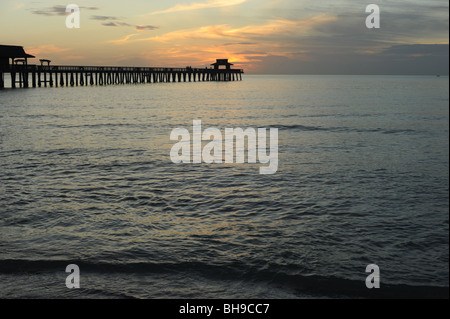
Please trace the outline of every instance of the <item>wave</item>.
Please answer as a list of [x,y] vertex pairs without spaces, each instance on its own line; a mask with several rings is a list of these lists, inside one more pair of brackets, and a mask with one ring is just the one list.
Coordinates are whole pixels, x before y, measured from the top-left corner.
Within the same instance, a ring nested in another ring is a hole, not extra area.
[[[263,283],[295,291],[300,296],[308,295],[315,297],[342,298],[366,298],[389,299],[437,299],[449,299],[449,288],[436,286],[415,286],[403,284],[382,284],[381,289],[368,290],[365,285],[365,277],[360,280],[349,279],[327,276],[290,274],[274,269],[261,269],[235,262],[223,265],[206,264],[201,262],[155,263],[140,262],[130,263],[109,263],[105,262],[91,263],[80,261],[70,261],[80,267],[82,273],[105,274],[137,274],[141,276],[159,274],[176,274],[185,273],[218,281],[230,281],[237,280],[241,282]],[[69,262],[60,260],[0,260],[0,275],[14,275],[50,273],[58,273],[64,271]]]
[[267,128],[277,128],[280,130],[287,130],[310,131],[319,131],[342,132],[348,132],[367,133],[371,133],[394,134],[414,134],[418,132],[416,130],[408,129],[384,129],[380,128],[372,129],[357,128],[341,127],[324,127],[316,126],[294,125],[271,125]]

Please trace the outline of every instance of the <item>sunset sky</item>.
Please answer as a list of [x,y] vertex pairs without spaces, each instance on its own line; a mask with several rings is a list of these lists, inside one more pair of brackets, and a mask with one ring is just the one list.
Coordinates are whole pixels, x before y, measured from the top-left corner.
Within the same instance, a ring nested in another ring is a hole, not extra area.
[[[128,1],[110,0],[87,1],[75,0],[71,2],[56,1],[0,0],[0,44],[20,45],[39,58],[50,58],[53,64],[74,65],[94,65],[202,67],[214,62],[216,58],[227,58],[249,73],[362,74],[448,74],[449,5],[447,0],[374,0],[366,1],[344,0],[322,0],[314,1],[292,0],[132,0]],[[371,3],[379,4],[381,11],[381,29],[367,29],[365,25],[367,14],[364,9]],[[81,29],[67,29],[65,7],[72,2],[81,7]],[[30,63],[38,63],[37,58]]]

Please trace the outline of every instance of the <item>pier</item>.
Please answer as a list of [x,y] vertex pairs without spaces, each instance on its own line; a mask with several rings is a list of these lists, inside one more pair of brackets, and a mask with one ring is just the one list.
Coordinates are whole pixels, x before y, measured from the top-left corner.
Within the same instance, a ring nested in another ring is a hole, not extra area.
[[227,59],[219,59],[208,68],[194,68],[190,67],[182,68],[148,67],[90,66],[73,66],[51,65],[51,60],[41,59],[39,65],[28,65],[28,58],[36,58],[26,53],[22,47],[0,45],[0,89],[5,88],[5,75],[10,74],[12,88],[62,87],[91,86],[99,86],[129,84],[191,82],[216,81],[241,81],[244,71],[240,69],[233,69]]

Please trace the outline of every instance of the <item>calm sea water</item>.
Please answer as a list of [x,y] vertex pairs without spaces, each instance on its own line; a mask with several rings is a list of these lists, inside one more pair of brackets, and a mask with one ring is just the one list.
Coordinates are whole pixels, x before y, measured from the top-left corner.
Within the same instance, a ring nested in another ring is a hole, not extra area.
[[[365,287],[366,265],[377,264],[381,270],[381,296],[448,296],[449,274],[449,77],[353,76],[245,76],[242,82],[160,84],[96,87],[0,90],[0,298],[263,298],[370,297],[372,293]],[[170,159],[170,132],[179,126],[192,130],[192,121],[201,119],[205,128],[263,127],[279,129],[279,169],[276,175],[259,175],[259,165],[173,164]],[[74,263],[81,268],[81,290],[66,289],[66,266]]]

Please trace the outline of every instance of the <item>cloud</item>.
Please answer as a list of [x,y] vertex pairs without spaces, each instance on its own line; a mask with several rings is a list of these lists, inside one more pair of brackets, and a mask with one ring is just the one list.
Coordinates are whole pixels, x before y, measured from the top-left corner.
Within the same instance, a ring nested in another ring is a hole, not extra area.
[[65,61],[82,60],[86,59],[87,58],[86,56],[74,55],[69,55],[67,56],[61,57],[58,59]]
[[119,21],[120,19],[119,17],[111,16],[105,16],[95,15],[90,17],[91,20],[104,21],[110,21],[102,23],[103,26],[110,27],[133,27],[135,30],[140,31],[144,31],[148,30],[151,31],[159,29],[159,27],[150,25],[133,25],[125,22]]
[[215,8],[233,6],[239,5],[244,3],[248,0],[211,0],[206,2],[199,2],[193,3],[186,5],[179,4],[171,8],[165,10],[157,11],[149,13],[153,15],[159,14],[170,13],[184,11],[188,11],[209,8]]
[[154,30],[159,29],[159,27],[148,25],[138,25],[134,27],[136,28],[135,29],[139,31],[150,30]]
[[206,65],[217,58],[222,56],[241,63],[254,63],[262,57],[272,55],[285,56],[289,57],[294,56],[298,59],[306,60],[307,50],[301,47],[301,42],[297,40],[312,33],[318,25],[334,20],[333,16],[320,15],[304,19],[294,20],[281,19],[269,21],[263,24],[238,27],[227,25],[212,25],[189,29],[183,29],[149,37],[141,36],[137,32],[116,40],[106,42],[118,45],[124,44],[142,47],[145,42],[154,41],[160,44],[153,46],[151,54],[152,59],[159,58],[169,65],[182,65],[186,63],[199,66]]
[[54,16],[64,16],[67,14],[66,11],[66,6],[56,5],[54,6],[42,9],[31,9],[31,11],[32,13],[37,15]]
[[444,57],[449,55],[449,45],[429,44],[415,44],[413,45],[395,45],[390,47],[386,49],[381,53],[384,55],[399,55],[415,57],[420,56],[437,56]]
[[126,26],[126,27],[133,26],[129,24],[124,22],[105,22],[107,23],[102,23],[103,26],[113,27],[117,27]]
[[[140,31],[144,31],[148,30],[151,31],[159,29],[159,27],[150,25],[132,25],[128,23],[124,22],[119,22],[109,21],[111,22],[106,22],[102,23],[103,26],[110,27],[133,27],[135,30]],[[107,20],[109,19],[105,19],[103,20]],[[102,19],[97,19],[100,20]]]
[[119,20],[119,18],[118,17],[108,16],[104,16],[94,15],[93,17],[92,15],[90,19],[95,20],[103,21],[114,20]]
[[106,41],[106,43],[110,43],[119,45],[127,43],[132,38],[138,35],[138,33],[136,33],[128,35],[123,38],[119,39]]
[[[66,13],[66,6],[60,5],[56,5],[54,6],[41,9],[30,9],[30,11],[34,14],[38,15],[51,16],[65,16],[71,13]],[[79,7],[80,9],[91,10],[99,10],[99,8],[97,7]]]
[[260,25],[250,25],[238,28],[233,28],[228,25],[220,25],[204,26],[199,28],[179,30],[167,33],[162,35],[144,39],[136,39],[135,41],[151,40],[164,42],[187,39],[237,39],[245,42],[243,43],[253,43],[245,41],[256,39],[266,39],[281,35],[283,37],[291,35],[298,37],[300,35],[305,34],[312,29],[321,24],[337,20],[333,17],[322,14],[307,19],[293,20],[282,19],[269,21],[268,23]]
[[254,57],[256,63],[251,63],[249,67],[254,67],[254,72],[268,74],[272,73],[287,74],[357,74],[380,75],[393,75],[397,74],[406,75],[448,75],[449,65],[449,45],[432,45],[424,44],[410,45],[404,44],[402,45],[394,45],[387,47],[377,54],[344,53],[328,52],[314,52],[313,59],[307,60],[298,59],[294,56],[289,57],[277,55],[270,55],[258,57]]
[[18,3],[10,10],[15,11],[19,10],[25,6],[25,4],[23,3]]
[[102,23],[103,26],[112,27],[117,27],[118,25],[117,23],[113,22],[109,22],[105,23]]
[[223,46],[227,46],[242,45],[255,45],[258,43],[244,42],[238,42],[236,43],[227,43],[223,44]]
[[36,56],[41,55],[45,55],[49,54],[66,52],[70,50],[69,48],[63,48],[58,46],[54,44],[49,44],[47,45],[41,45],[34,47],[28,47],[26,51],[27,52],[31,54]]
[[266,52],[250,51],[242,51],[240,52],[236,52],[234,53],[238,55],[255,56],[264,56],[268,54]]

